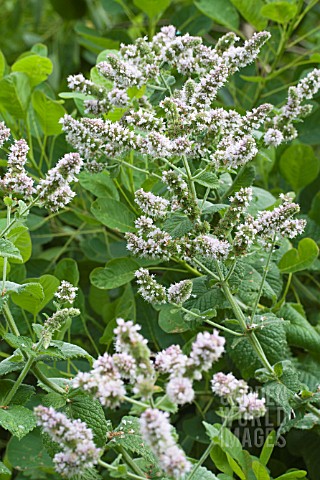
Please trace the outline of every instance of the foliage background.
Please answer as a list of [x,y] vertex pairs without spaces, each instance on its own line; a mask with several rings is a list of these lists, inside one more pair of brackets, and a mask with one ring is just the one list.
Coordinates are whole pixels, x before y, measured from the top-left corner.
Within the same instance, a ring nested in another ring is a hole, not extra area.
[[[89,76],[98,54],[107,49],[117,49],[120,42],[129,43],[140,36],[153,34],[159,26],[173,24],[183,33],[203,36],[206,42],[213,44],[224,32],[233,30],[243,38],[250,36],[254,30],[268,29],[273,35],[256,63],[240,71],[221,92],[220,101],[241,113],[264,102],[279,105],[285,100],[288,85],[295,85],[304,74],[320,64],[320,5],[318,1],[293,0],[282,2],[255,0],[133,0],[67,0],[0,0],[0,30],[1,36],[0,73],[0,114],[16,137],[24,136],[32,146],[31,153],[35,175],[39,176],[70,148],[64,140],[58,121],[65,111],[84,110],[80,99],[73,100],[67,93],[66,76],[80,71]],[[46,217],[43,211],[35,209],[28,219],[30,238],[24,238],[26,264],[11,266],[11,279],[15,281],[49,275],[81,285],[78,303],[82,313],[68,332],[68,338],[96,356],[110,346],[115,317],[135,318],[140,323],[154,350],[164,348],[173,343],[185,344],[191,337],[189,332],[172,333],[164,315],[158,320],[158,312],[138,298],[132,279],[135,266],[124,282],[111,289],[120,270],[116,259],[128,256],[122,234],[97,219],[91,208],[93,199],[110,195],[110,185],[83,174],[77,187],[78,196],[71,206],[61,213]],[[275,195],[282,191],[294,191],[308,224],[305,235],[320,245],[320,179],[319,175],[320,129],[319,94],[315,99],[313,113],[299,126],[299,137],[291,144],[258,156],[255,163],[255,186],[260,187],[263,206],[270,205],[270,194]],[[311,431],[295,430],[288,433],[286,449],[276,449],[271,465],[272,471],[279,474],[291,467],[307,468],[311,479],[317,479],[320,466],[318,447],[320,427],[316,426]],[[0,447],[12,466],[21,466],[25,472],[18,474],[17,478],[40,478],[57,478],[50,468],[49,457],[43,454],[37,433],[30,434],[19,443],[1,430]],[[320,261],[316,260],[310,269],[294,274],[287,299],[298,304],[320,334]],[[207,440],[201,423],[204,417],[210,424],[218,420],[213,408],[184,407],[174,419],[185,451],[199,458]],[[46,302],[33,309],[20,309],[18,301],[13,308],[22,332],[30,336],[29,326],[45,305],[49,312],[56,279],[47,276]],[[307,356],[305,347],[294,347],[293,352],[305,370],[305,375],[311,376],[316,384],[320,374],[320,342],[318,338]],[[49,58],[53,65],[45,62],[33,71],[24,72],[31,81],[25,86],[8,81],[8,76],[24,70],[19,62],[30,49],[42,58]],[[120,170],[114,180],[122,202],[133,195],[126,172]],[[102,289],[93,272],[107,264],[109,281]],[[86,359],[67,361],[67,370],[70,376],[78,369],[87,369]],[[57,362],[49,367],[51,373],[65,371],[66,364]],[[169,282],[180,279],[179,274],[166,271],[163,280]],[[242,185],[251,184],[254,175],[247,170],[247,177],[241,179]],[[7,356],[11,349],[3,345],[3,357]],[[39,450],[37,457],[30,456],[31,445],[33,453]],[[230,358],[228,368],[236,370]]]

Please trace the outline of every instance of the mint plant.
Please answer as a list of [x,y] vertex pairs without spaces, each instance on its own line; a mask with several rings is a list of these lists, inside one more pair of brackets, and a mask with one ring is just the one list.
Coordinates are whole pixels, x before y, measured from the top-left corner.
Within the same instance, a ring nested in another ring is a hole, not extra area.
[[[180,480],[247,478],[303,478],[307,473],[301,469],[275,476],[267,465],[278,437],[295,428],[308,429],[319,425],[320,418],[318,385],[301,375],[303,360],[293,357],[290,347],[300,347],[308,351],[319,335],[298,305],[286,301],[293,273],[312,267],[319,251],[314,241],[303,234],[307,225],[293,192],[279,192],[277,199],[254,185],[256,157],[297,138],[296,126],[313,108],[304,102],[316,96],[320,86],[320,70],[314,69],[288,90],[287,100],[280,108],[264,103],[245,113],[224,105],[221,94],[231,76],[254,61],[271,35],[267,32],[257,33],[238,47],[239,38],[232,32],[221,37],[214,48],[204,44],[200,37],[178,34],[173,26],[163,27],[152,39],[138,38],[133,44],[121,46],[120,51],[103,54],[88,80],[81,74],[69,76],[68,83],[82,116],[67,114],[60,120],[70,146],[77,152],[67,153],[37,181],[26,168],[28,146],[24,140],[16,140],[9,148],[7,170],[0,183],[8,213],[1,234],[1,254],[3,258],[2,311],[10,332],[2,328],[3,339],[14,351],[0,363],[1,375],[20,372],[2,400],[0,425],[19,439],[41,426],[43,444],[49,456],[49,474],[73,479],[118,478]],[[133,290],[126,290],[111,303],[101,296],[95,311],[106,307],[107,325],[100,341],[109,346],[102,356],[87,328],[85,332],[95,349],[96,359],[69,339],[74,320],[83,315],[85,302],[77,286],[66,278],[50,278],[50,289],[41,278],[21,283],[7,280],[9,262],[23,262],[19,233],[26,231],[31,208],[44,208],[54,214],[68,205],[76,195],[70,185],[80,179],[79,202],[85,189],[98,196],[91,206],[90,222],[106,226],[105,237],[121,244],[123,256],[91,271],[90,278],[93,287],[111,291],[132,282],[141,299],[136,321],[129,299]],[[170,421],[188,408],[198,408],[205,421],[207,412],[220,417],[222,423],[202,422],[210,442],[203,452],[187,452]],[[259,458],[243,449],[231,426],[244,420],[254,422],[278,407],[284,416],[275,426],[278,431],[267,438]],[[159,349],[155,338],[150,349],[146,332],[158,314],[160,328],[169,335]],[[34,315],[33,323],[24,312],[30,335],[21,335],[13,313],[12,304]],[[33,405],[26,396],[28,374],[37,379],[41,391]],[[0,135],[4,145],[10,133],[3,122]],[[52,311],[37,319],[37,314],[46,306]],[[151,313],[145,322],[139,321],[145,311]],[[72,363],[77,358],[86,359],[89,363]],[[30,301],[40,305],[34,313]],[[254,390],[259,383],[260,393]]]

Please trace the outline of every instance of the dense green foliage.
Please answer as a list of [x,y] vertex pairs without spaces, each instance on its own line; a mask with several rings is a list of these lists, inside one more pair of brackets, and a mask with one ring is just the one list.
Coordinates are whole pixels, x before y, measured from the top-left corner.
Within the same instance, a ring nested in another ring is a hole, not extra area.
[[[218,399],[211,393],[208,374],[199,384],[197,400],[177,410],[170,402],[163,401],[163,409],[169,411],[181,445],[190,458],[199,460],[209,444],[208,458],[193,476],[193,480],[229,480],[233,478],[253,480],[319,478],[320,458],[318,451],[320,428],[319,394],[320,374],[320,261],[318,257],[320,240],[320,93],[311,100],[312,112],[297,127],[299,136],[291,142],[267,149],[262,146],[253,161],[238,170],[198,176],[194,184],[200,198],[207,199],[203,212],[206,220],[215,226],[225,214],[229,197],[243,187],[254,187],[250,214],[274,207],[280,193],[289,193],[301,207],[299,217],[308,221],[304,233],[296,239],[283,241],[271,258],[264,249],[239,261],[229,276],[227,264],[221,278],[228,276],[230,290],[246,316],[256,303],[256,336],[275,375],[271,375],[246,337],[231,337],[230,330],[239,331],[228,295],[221,287],[216,266],[210,266],[208,275],[187,262],[173,257],[169,261],[141,259],[130,254],[124,234],[135,230],[134,222],[138,215],[133,193],[140,188],[162,194],[159,178],[164,166],[158,160],[149,162],[132,152],[113,162],[102,172],[94,173],[83,170],[74,188],[77,195],[67,207],[57,212],[49,212],[40,205],[35,206],[25,219],[25,204],[16,204],[12,213],[16,213],[17,223],[0,241],[0,269],[5,272],[1,298],[0,427],[0,480],[48,479],[61,478],[53,469],[52,457],[58,447],[36,425],[32,407],[41,404],[59,409],[72,418],[81,418],[93,431],[96,445],[102,447],[108,437],[107,452],[103,459],[115,467],[112,471],[88,472],[87,478],[128,478],[127,473],[133,471],[127,451],[147,478],[164,478],[157,469],[153,453],[146,447],[135,423],[142,406],[123,403],[118,410],[103,409],[97,401],[77,390],[65,388],[78,371],[89,371],[93,359],[107,351],[113,353],[113,330],[119,317],[139,323],[153,353],[178,343],[187,354],[196,334],[207,329],[204,319],[225,326],[226,353],[214,367],[214,371],[232,372],[263,392],[272,404],[267,418],[249,432],[236,419],[229,428],[222,426]],[[106,51],[119,49],[121,43],[129,44],[141,36],[152,38],[162,25],[174,25],[179,32],[202,37],[205,44],[214,46],[223,33],[233,31],[242,39],[250,37],[254,31],[269,30],[271,38],[262,49],[256,61],[237,72],[219,92],[215,105],[243,113],[267,102],[279,107],[286,101],[288,89],[320,64],[320,4],[315,0],[266,1],[262,0],[73,0],[27,1],[2,0],[0,24],[1,39],[0,64],[0,120],[4,120],[14,139],[26,138],[29,146],[28,169],[37,182],[65,154],[73,150],[66,140],[59,119],[67,112],[77,118],[85,117],[84,94],[68,91],[66,79],[69,74],[83,73],[94,82],[102,84],[95,65],[105,57]],[[137,268],[147,267],[165,287],[184,279],[193,280],[193,296],[182,306],[150,305],[138,294],[134,275]],[[63,279],[80,288],[74,305],[81,313],[56,333],[49,349],[33,347],[41,336],[41,324],[55,311],[54,294]],[[175,239],[193,230],[195,224],[185,215],[174,214],[167,220],[166,229]],[[31,368],[8,405],[7,397],[27,360]],[[0,227],[3,232],[8,222],[8,203],[1,201]],[[115,107],[106,117],[112,121],[120,120],[126,111]],[[137,433],[124,439],[116,433],[126,431],[128,421]],[[159,102],[167,87],[152,93],[152,102]],[[6,166],[6,149],[1,149],[0,165],[3,170]],[[129,94],[137,103],[142,93],[137,89]],[[280,438],[277,447],[275,431]]]

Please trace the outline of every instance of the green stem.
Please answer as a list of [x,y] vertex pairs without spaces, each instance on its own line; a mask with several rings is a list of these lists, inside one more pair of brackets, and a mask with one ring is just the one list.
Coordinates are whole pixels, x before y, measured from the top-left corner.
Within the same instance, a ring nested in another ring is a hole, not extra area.
[[33,370],[34,375],[44,384],[57,393],[63,395],[67,394],[66,393],[65,389],[64,389],[58,385],[52,382],[42,373],[37,365],[34,365],[32,370]]
[[257,297],[256,297],[251,316],[251,324],[253,323],[254,319],[263,290],[266,279],[268,273],[271,260],[274,246],[275,242],[275,234],[274,236],[269,253],[265,267],[263,273],[259,289]]
[[176,304],[173,303],[173,305],[185,312],[195,317],[196,318],[198,318],[215,327],[235,336],[243,336],[243,334],[238,332],[233,331],[224,326],[207,319],[203,316],[191,311],[180,305]]
[[25,378],[31,368],[33,363],[34,363],[34,359],[33,357],[29,357],[17,380],[15,382],[11,390],[9,391],[2,404],[2,406],[6,406],[9,405],[14,396]]
[[[1,233],[0,231],[0,237],[3,237],[12,227],[16,222],[18,220],[16,216],[5,228]],[[26,213],[28,212],[31,207],[35,205],[39,198],[39,196],[36,197],[36,198],[32,200],[28,206],[20,213],[20,217],[21,217]]]
[[20,333],[18,328],[11,313],[10,309],[7,303],[6,302],[3,306],[3,311],[2,309],[5,318],[12,333],[17,336],[20,336]]
[[144,474],[144,473],[127,452],[122,446],[119,446],[118,448],[125,462],[133,471],[135,473],[143,478]]
[[189,475],[187,478],[187,480],[191,480],[193,478],[197,471],[205,461],[210,454],[211,451],[216,442],[212,441],[211,441],[207,448],[204,452],[199,460],[196,465],[195,464]]
[[150,405],[146,403],[142,402],[139,401],[129,397],[125,396],[124,395],[123,399],[128,402],[141,407],[146,408],[150,408]]
[[[118,468],[116,466],[110,465],[99,459],[98,464],[101,466],[111,471],[113,471],[117,472],[118,470]],[[146,480],[147,476],[144,475],[143,477],[139,475],[134,474],[130,472],[126,472],[126,476],[129,478],[131,478],[137,480]]]
[[285,301],[291,284],[292,276],[294,274],[290,273],[289,272],[287,283],[283,294],[281,298],[273,308],[273,310],[278,310],[282,305]]
[[189,164],[185,155],[183,155],[183,162],[187,175],[190,189],[191,189],[193,200],[195,204],[196,206],[197,204],[197,196],[195,187],[194,182],[192,178],[192,175]]

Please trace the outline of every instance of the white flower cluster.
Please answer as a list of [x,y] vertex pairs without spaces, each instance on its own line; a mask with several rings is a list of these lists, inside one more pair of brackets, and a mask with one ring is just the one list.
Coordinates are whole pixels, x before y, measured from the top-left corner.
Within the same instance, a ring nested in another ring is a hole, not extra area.
[[59,160],[55,167],[49,170],[45,178],[40,180],[37,189],[39,199],[46,208],[52,211],[56,211],[66,206],[76,194],[70,189],[70,183],[78,181],[76,175],[80,172],[83,162],[78,153],[65,154],[62,159]]
[[127,249],[135,255],[147,258],[168,260],[173,254],[177,253],[178,245],[167,232],[163,231],[154,225],[153,221],[150,217],[142,216],[136,220],[135,225],[137,229],[137,234],[131,233],[126,233]]
[[172,428],[168,419],[169,416],[167,412],[163,412],[156,409],[148,409],[142,413],[140,420],[140,428],[142,436],[153,452],[158,461],[163,471],[171,478],[178,480],[183,480],[185,476],[191,469],[192,465],[187,459],[182,449],[177,445],[172,433]]
[[136,281],[139,286],[138,292],[144,300],[150,303],[162,304],[167,302],[181,305],[190,298],[192,291],[192,281],[188,280],[183,280],[173,284],[166,289],[166,288],[155,280],[154,275],[150,275],[148,269],[141,268],[135,272]]
[[157,196],[150,192],[146,192],[141,188],[135,192],[135,201],[137,205],[138,205],[145,215],[149,216],[155,219],[164,217],[168,214],[169,201],[159,196]]
[[220,260],[227,257],[231,249],[231,246],[227,240],[221,240],[210,235],[199,235],[194,241],[195,251],[200,255],[211,259]]
[[[220,108],[212,108],[212,104],[216,97],[218,91],[226,82],[229,76],[254,60],[263,44],[267,41],[270,35],[266,32],[257,33],[242,46],[233,46],[239,39],[233,34],[227,34],[219,41],[215,49],[202,44],[202,38],[187,35],[177,36],[174,26],[164,27],[149,43],[145,38],[139,39],[132,45],[122,45],[119,54],[108,54],[105,61],[99,63],[97,67],[102,76],[113,82],[113,88],[108,92],[79,75],[69,77],[69,87],[89,95],[95,95],[96,99],[89,98],[86,103],[89,112],[98,115],[113,105],[129,107],[127,92],[128,87],[141,87],[146,85],[150,88],[167,88],[166,71],[161,74],[161,69],[164,64],[187,76],[199,77],[199,81],[188,79],[181,90],[175,89],[173,94],[163,99],[160,103],[164,116],[150,104],[146,96],[131,101],[133,107],[120,121],[114,122],[85,118],[79,121],[73,119],[68,115],[62,120],[63,128],[67,134],[67,140],[87,159],[92,158],[93,153],[96,157],[115,157],[127,150],[133,149],[140,153],[158,158],[174,159],[182,155],[190,156],[194,158],[209,158],[217,165],[221,163],[234,168],[252,159],[256,153],[256,144],[252,132],[261,125],[270,109],[269,105],[262,105],[243,117],[233,111],[227,112]],[[217,145],[215,154],[212,145]],[[130,130],[125,127],[124,122],[129,126]],[[207,134],[199,137],[199,133]],[[148,85],[149,80],[154,84]]]
[[93,369],[89,372],[79,372],[73,380],[73,388],[80,388],[88,392],[93,395],[99,400],[101,404],[109,408],[117,408],[123,400],[126,392],[120,373],[114,362],[113,357],[106,353],[104,355],[99,357],[93,364]]
[[213,393],[220,397],[224,397],[234,407],[236,406],[240,415],[244,418],[248,420],[262,416],[266,414],[265,399],[258,399],[258,394],[254,392],[249,392],[249,385],[243,380],[237,380],[232,373],[225,374],[222,372],[218,372],[213,377],[211,383]]
[[139,333],[140,325],[134,325],[132,321],[125,322],[123,319],[119,318],[114,332],[116,336],[115,343],[116,354],[112,355],[106,353],[94,362],[92,370],[88,372],[79,372],[73,381],[73,388],[81,388],[95,396],[100,402],[103,405],[110,408],[115,408],[123,402],[126,392],[125,385],[123,380],[128,380],[132,385],[133,393],[138,394],[143,398],[146,398],[153,392],[155,380],[155,374],[153,365],[150,359],[151,353],[147,345],[147,340]]
[[258,239],[268,245],[272,242],[274,238],[283,237],[293,238],[302,233],[307,222],[303,219],[295,219],[291,217],[300,211],[299,205],[291,201],[291,198],[283,194],[280,194],[281,204],[272,210],[260,211],[255,219],[250,215],[247,216],[245,222],[237,226],[234,241],[234,246],[237,251],[242,252],[246,250]]
[[6,127],[5,123],[4,122],[0,122],[0,148],[2,148],[3,144],[9,139],[10,135],[10,129]]
[[241,187],[239,191],[234,194],[234,196],[229,197],[230,205],[226,213],[220,220],[214,232],[217,237],[226,238],[236,224],[239,223],[241,217],[249,205],[253,197],[253,191],[251,187],[245,188]]
[[[35,191],[33,184],[33,180],[27,173],[24,167],[27,161],[27,155],[29,148],[25,140],[21,139],[22,140],[15,140],[13,144],[10,147],[10,152],[8,156],[7,171],[3,178],[0,181],[0,188],[9,193],[13,193],[27,196],[31,196]],[[7,139],[11,131],[3,126],[2,132],[3,132],[2,138]]]
[[277,146],[282,143],[292,140],[297,137],[297,132],[293,125],[294,121],[304,117],[309,114],[312,109],[312,105],[303,105],[303,101],[312,99],[315,94],[320,90],[320,69],[314,69],[295,86],[289,88],[287,103],[281,108],[279,113],[273,118],[266,123],[268,128],[264,136],[264,141],[267,146]]
[[64,450],[54,455],[53,459],[56,471],[64,477],[69,478],[79,475],[81,476],[86,470],[91,468],[98,462],[101,452],[94,444],[92,430],[88,428],[86,424],[78,419],[72,420],[62,413],[56,411],[51,407],[46,407],[39,405],[34,410],[38,426],[42,427],[43,431],[50,435],[51,439]]
[[200,332],[197,336],[191,347],[191,351],[189,356],[184,355],[178,345],[174,345],[157,354],[155,362],[155,366],[158,371],[169,374],[169,381],[166,387],[166,392],[170,400],[174,403],[182,405],[190,402],[194,399],[193,380],[201,380],[203,372],[208,371],[217,360],[221,357],[224,352],[225,339],[219,335],[218,331],[214,330],[212,334],[208,332]]
[[71,304],[75,301],[78,289],[79,288],[74,286],[69,282],[63,280],[57,290],[54,296],[58,299],[59,303],[63,304],[66,303]]

